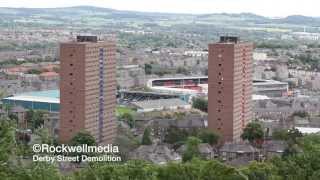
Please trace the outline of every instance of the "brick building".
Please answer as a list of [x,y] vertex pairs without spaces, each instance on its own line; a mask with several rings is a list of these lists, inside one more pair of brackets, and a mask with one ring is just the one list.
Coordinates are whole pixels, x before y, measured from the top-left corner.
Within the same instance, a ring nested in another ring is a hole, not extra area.
[[251,102],[252,98],[252,61],[253,43],[239,42],[239,38],[235,37],[221,37],[220,42],[209,45],[208,80],[208,96],[209,100],[208,105],[208,127],[218,133],[222,135],[223,140],[229,142],[235,142],[240,141],[240,137],[244,128],[252,119],[252,106]]
[[115,114],[116,100],[116,62],[115,57],[116,50],[115,43],[110,41],[101,42],[96,36],[78,36],[76,42],[61,43],[60,48],[60,60],[61,64],[60,74],[61,78],[60,87],[60,123],[59,138],[62,143],[66,143],[79,131],[84,130],[88,132],[96,138],[97,142],[103,144],[112,143],[113,140],[116,133]]

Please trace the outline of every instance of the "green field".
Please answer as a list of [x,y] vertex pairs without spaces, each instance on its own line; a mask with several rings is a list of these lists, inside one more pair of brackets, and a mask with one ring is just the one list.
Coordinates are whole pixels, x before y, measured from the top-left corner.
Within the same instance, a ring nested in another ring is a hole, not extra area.
[[120,116],[126,113],[133,114],[137,112],[134,110],[134,109],[126,107],[121,106],[117,106],[116,111],[116,116]]

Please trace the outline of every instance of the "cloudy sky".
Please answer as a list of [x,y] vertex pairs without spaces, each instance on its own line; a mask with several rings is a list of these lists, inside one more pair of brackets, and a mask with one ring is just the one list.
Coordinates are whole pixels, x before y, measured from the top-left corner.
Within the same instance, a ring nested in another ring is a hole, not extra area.
[[84,5],[88,5],[112,8],[122,10],[130,10],[154,12],[164,12],[187,13],[201,14],[202,13],[218,13],[223,12],[232,13],[249,12],[271,17],[280,17],[297,14],[311,16],[320,16],[320,2],[316,0],[155,0],[157,1],[151,0],[0,0],[0,7],[30,7],[34,8],[53,7],[62,7]]

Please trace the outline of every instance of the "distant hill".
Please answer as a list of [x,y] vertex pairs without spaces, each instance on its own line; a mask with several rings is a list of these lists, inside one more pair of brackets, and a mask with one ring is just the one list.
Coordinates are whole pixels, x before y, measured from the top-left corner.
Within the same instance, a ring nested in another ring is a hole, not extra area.
[[320,25],[320,18],[312,17],[303,16],[299,15],[291,15],[293,16],[289,16],[285,18],[278,20],[282,23],[295,24],[300,24],[304,25],[302,24],[309,25]]
[[207,18],[217,16],[227,16],[231,17],[240,18],[251,20],[265,20],[269,18],[262,16],[261,16],[251,13],[243,13],[237,14],[221,13],[217,13],[213,14],[209,14],[199,15],[198,18]]
[[75,16],[79,15],[83,15],[88,14],[86,15],[101,14],[109,14],[111,13],[117,15],[130,15],[135,16],[140,15],[153,16],[174,15],[176,14],[164,13],[153,13],[147,12],[129,11],[125,11],[99,7],[89,6],[74,6],[76,7],[55,8],[14,8],[0,7],[0,14],[5,15],[14,15],[18,16],[23,15],[31,16],[38,15],[63,15],[61,16],[68,15]]
[[206,14],[201,15],[185,14],[163,13],[140,12],[134,11],[124,11],[107,8],[88,6],[75,6],[77,7],[55,8],[12,8],[0,7],[0,22],[9,21],[19,19],[36,19],[38,23],[40,20],[50,20],[49,23],[54,20],[62,23],[66,20],[74,20],[88,18],[92,18],[96,20],[107,20],[140,21],[146,21],[146,23],[154,23],[165,19],[176,23],[181,22],[187,23],[190,22],[216,23],[220,24],[227,23],[233,23],[236,25],[244,25],[247,23],[264,24],[268,23],[279,24],[310,25],[311,26],[320,26],[320,18],[302,16],[298,15],[289,16],[285,18],[278,19],[274,19],[250,13],[230,14],[226,13]]
[[214,14],[209,14],[199,15],[197,16],[197,20],[203,21],[207,21],[220,20],[228,22],[239,22],[241,23],[250,22],[259,23],[257,24],[269,22],[270,20],[269,18],[265,17],[250,13],[231,14],[227,13],[216,13]]

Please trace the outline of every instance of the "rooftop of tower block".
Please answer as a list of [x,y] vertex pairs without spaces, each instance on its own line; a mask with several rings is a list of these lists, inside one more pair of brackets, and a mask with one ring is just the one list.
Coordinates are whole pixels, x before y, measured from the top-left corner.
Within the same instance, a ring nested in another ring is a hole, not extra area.
[[98,37],[96,36],[77,36],[77,42],[94,42],[94,43],[98,42]]
[[240,38],[235,36],[221,36],[220,39],[220,43],[238,43],[240,40]]

